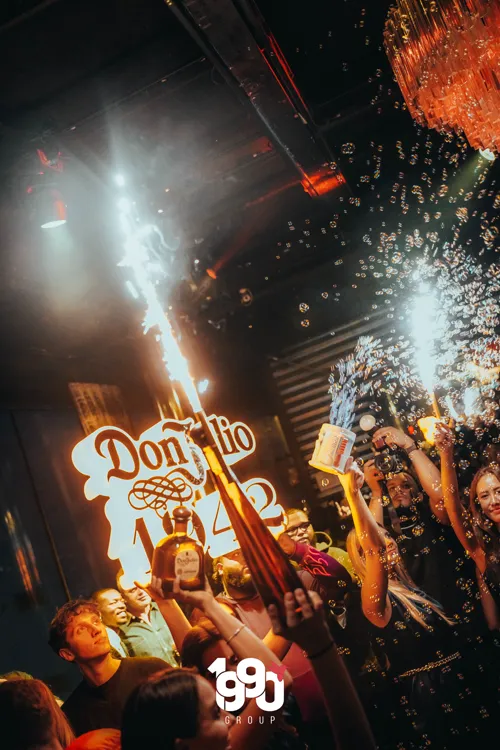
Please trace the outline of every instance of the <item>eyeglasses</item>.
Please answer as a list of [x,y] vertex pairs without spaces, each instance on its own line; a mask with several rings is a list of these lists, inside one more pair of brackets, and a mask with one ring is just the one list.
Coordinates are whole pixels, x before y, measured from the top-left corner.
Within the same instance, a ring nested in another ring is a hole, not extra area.
[[303,523],[293,527],[287,527],[286,530],[286,534],[287,532],[290,536],[300,531],[306,532],[311,524],[309,522],[305,522]]

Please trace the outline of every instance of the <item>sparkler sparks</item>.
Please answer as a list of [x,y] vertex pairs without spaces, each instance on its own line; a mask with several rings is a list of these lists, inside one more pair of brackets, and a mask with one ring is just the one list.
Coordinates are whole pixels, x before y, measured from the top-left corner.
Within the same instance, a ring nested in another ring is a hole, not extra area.
[[[161,234],[157,228],[148,225],[137,229],[130,217],[131,202],[122,198],[120,220],[125,236],[125,255],[119,266],[130,268],[134,280],[127,280],[126,285],[130,292],[133,288],[145,303],[144,334],[153,331],[162,348],[163,360],[171,379],[181,383],[191,406],[194,412],[200,412],[202,408],[197,390],[189,372],[187,361],[182,354],[170,323],[158,296],[158,285],[167,275],[154,251],[151,241],[152,234]],[[125,205],[122,200],[128,201]]]
[[429,394],[433,393],[436,375],[435,340],[443,331],[442,325],[438,324],[438,312],[436,298],[427,285],[421,284],[419,290],[419,295],[415,298],[412,314],[412,334],[415,346],[415,354],[417,366],[422,382]]
[[356,401],[358,397],[368,393],[371,387],[370,378],[381,362],[380,340],[369,336],[364,336],[359,338],[354,352],[344,359],[339,360],[335,365],[329,377],[330,388],[329,392],[332,396],[332,400],[330,412],[330,423],[345,429],[350,429],[354,421]]

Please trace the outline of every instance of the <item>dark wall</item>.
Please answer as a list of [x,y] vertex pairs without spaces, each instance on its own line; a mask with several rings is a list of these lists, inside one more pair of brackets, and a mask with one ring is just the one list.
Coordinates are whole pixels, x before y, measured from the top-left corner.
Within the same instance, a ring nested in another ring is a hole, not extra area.
[[57,411],[0,411],[0,621],[2,648],[0,652],[0,673],[14,669],[24,670],[48,682],[56,693],[64,696],[78,678],[77,670],[52,654],[47,644],[48,625],[57,608],[70,596],[88,595],[96,588],[112,583],[116,567],[107,557],[108,526],[103,511],[103,500],[86,501],[82,491],[83,479],[71,465],[71,448],[84,436],[76,413],[70,409]]

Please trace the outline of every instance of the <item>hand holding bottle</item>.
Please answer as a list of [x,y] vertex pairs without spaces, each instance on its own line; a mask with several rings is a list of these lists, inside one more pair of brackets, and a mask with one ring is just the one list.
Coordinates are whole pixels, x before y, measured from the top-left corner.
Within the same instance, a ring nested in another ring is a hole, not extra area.
[[[179,576],[173,582],[171,594],[169,598],[173,598],[175,601],[192,605],[205,611],[212,603],[214,599],[213,593],[206,577],[204,577],[204,587],[202,590],[190,591],[181,588],[181,580]],[[150,587],[143,587],[152,597],[158,603],[166,598],[163,592],[162,579],[158,577],[152,576]]]
[[347,496],[348,495],[357,493],[363,486],[365,479],[364,475],[358,464],[357,464],[351,456],[347,461],[344,474],[339,474],[339,479]]
[[296,549],[296,544],[294,540],[284,531],[278,538],[278,542],[281,548],[289,558],[293,555]]
[[323,610],[323,602],[317,593],[309,591],[307,595],[303,589],[296,589],[293,593],[287,592],[284,597],[284,607],[285,615],[283,619],[279,617],[278,608],[273,604],[269,605],[268,611],[274,633],[288,640],[292,641],[305,651],[308,656],[313,656],[333,646],[334,642],[327,625]]
[[213,593],[206,577],[204,577],[204,586],[203,590],[189,591],[181,588],[181,580],[179,576],[173,581],[172,592],[165,596],[164,589],[162,585],[162,579],[152,575],[150,584],[145,585],[139,582],[135,581],[136,586],[143,589],[158,604],[173,599],[178,602],[186,603],[203,609],[214,600]]

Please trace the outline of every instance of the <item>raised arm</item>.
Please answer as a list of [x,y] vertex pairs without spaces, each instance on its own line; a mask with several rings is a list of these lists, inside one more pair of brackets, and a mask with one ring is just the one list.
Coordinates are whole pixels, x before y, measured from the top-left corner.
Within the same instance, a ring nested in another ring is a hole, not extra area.
[[[205,591],[188,592],[180,590],[179,581],[174,581],[173,594],[177,600],[198,607],[213,623],[240,661],[247,658],[253,658],[262,662],[266,672],[271,671],[281,675],[284,683],[285,695],[292,685],[292,677],[270,648],[249,629],[245,626],[224,607],[216,601],[206,580]],[[234,724],[230,732],[231,746],[236,750],[252,750],[257,747],[266,747],[277,725],[269,720],[271,713],[277,717],[282,710],[266,712],[257,705],[256,698],[248,701],[241,715],[241,721]],[[151,586],[157,601],[161,596],[161,581],[152,578]],[[273,697],[274,685],[268,683],[266,687],[266,696],[269,690],[269,701]],[[261,716],[267,716],[268,720],[258,721]]]
[[374,750],[375,744],[367,719],[355,689],[343,661],[338,652],[325,620],[322,608],[322,603],[317,594],[309,592],[309,601],[303,589],[298,589],[293,593],[287,593],[284,600],[286,616],[286,623],[280,620],[276,606],[272,605],[268,610],[275,632],[295,642],[307,654],[322,690],[326,708],[338,750]]
[[377,523],[383,526],[383,491],[381,482],[384,480],[384,474],[377,468],[373,459],[369,459],[364,466],[364,475],[365,481],[371,492],[371,497],[369,505],[369,508]]
[[476,567],[476,576],[481,598],[481,602],[485,618],[489,629],[492,630],[500,630],[500,612],[482,575],[480,572],[478,567]]
[[469,512],[461,503],[457,477],[455,469],[453,447],[454,441],[452,429],[440,422],[436,427],[435,434],[435,444],[440,454],[441,462],[441,481],[446,511],[456,535],[464,548],[477,565],[480,573],[484,573],[486,566],[486,557],[474,533]]
[[421,486],[429,498],[431,510],[440,523],[448,525],[450,522],[444,506],[443,495],[441,487],[441,476],[438,468],[423,451],[419,449],[415,442],[401,430],[391,427],[382,427],[374,433],[373,439],[383,438],[388,446],[396,446],[405,451],[416,473]]
[[378,627],[383,627],[389,622],[392,612],[392,608],[387,594],[388,590],[388,571],[385,563],[386,557],[386,548],[381,532],[360,491],[364,478],[362,472],[350,458],[346,467],[346,473],[339,476],[351,508],[356,534],[364,554],[366,567],[366,575],[363,581],[361,594],[363,611],[368,620]]

